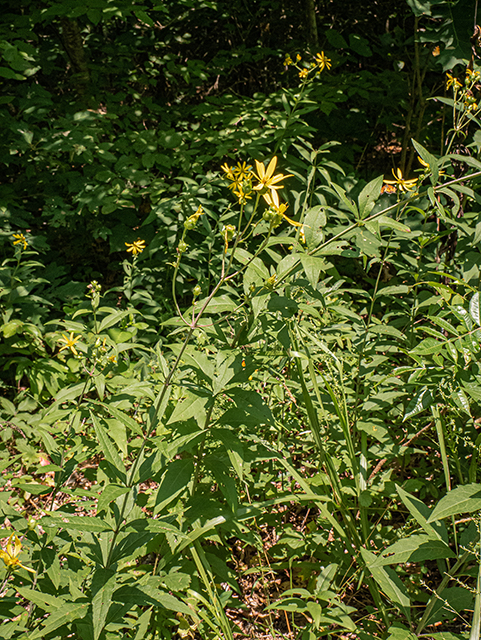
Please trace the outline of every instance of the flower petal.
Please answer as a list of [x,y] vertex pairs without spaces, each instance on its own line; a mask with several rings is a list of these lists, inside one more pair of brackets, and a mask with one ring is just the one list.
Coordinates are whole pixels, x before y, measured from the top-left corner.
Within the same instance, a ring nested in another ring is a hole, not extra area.
[[267,168],[265,175],[266,178],[271,178],[275,170],[275,169],[277,162],[277,156],[274,156],[271,160]]

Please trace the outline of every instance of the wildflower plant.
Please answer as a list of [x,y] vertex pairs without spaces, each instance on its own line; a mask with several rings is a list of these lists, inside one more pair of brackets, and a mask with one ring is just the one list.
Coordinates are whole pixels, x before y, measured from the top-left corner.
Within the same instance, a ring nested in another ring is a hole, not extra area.
[[471,122],[478,124],[477,117],[479,116],[481,109],[480,101],[475,96],[480,95],[478,90],[481,77],[481,70],[468,68],[461,78],[456,77],[449,73],[446,74],[446,89],[452,91],[452,98],[442,98],[438,97],[437,99],[452,107],[452,116],[453,126],[448,132],[448,140],[444,153],[448,155],[455,140],[461,138],[463,141],[467,135],[467,130]]
[[[244,545],[255,558],[246,569],[265,590],[264,623],[274,638],[276,616],[283,615],[292,637],[313,638],[329,635],[426,635],[437,614],[435,605],[452,576],[470,571],[479,534],[453,518],[480,509],[477,469],[480,444],[468,443],[475,453],[467,466],[455,450],[460,439],[446,437],[446,418],[437,405],[441,399],[464,420],[475,421],[479,390],[480,301],[477,289],[458,278],[447,257],[439,272],[440,256],[429,248],[447,234],[432,224],[433,213],[445,224],[456,220],[456,189],[471,199],[470,182],[481,175],[480,167],[461,178],[439,177],[444,162],[413,141],[423,168],[418,179],[409,179],[398,168],[387,181],[379,176],[353,190],[335,163],[321,163],[326,149],[300,139],[293,124],[292,133],[278,132],[272,147],[232,166],[226,162],[217,174],[163,204],[177,212],[169,227],[171,292],[178,314],[164,319],[134,306],[149,300],[142,285],[155,242],[125,242],[124,285],[105,292],[95,279],[67,318],[50,321],[60,327],[51,348],[57,353],[54,374],[62,379],[28,425],[41,444],[49,480],[11,476],[1,504],[5,529],[19,531],[34,549],[31,560],[20,563],[21,542],[12,533],[3,552],[6,618],[2,626],[6,637],[32,640],[73,636],[93,639],[197,637],[231,640],[238,631],[230,613],[238,604],[236,550]],[[331,60],[323,52],[305,67],[300,55],[288,60],[302,76],[301,90],[283,95],[289,128],[311,80],[331,67]],[[408,563],[439,561],[433,576],[439,580],[435,594],[417,593],[421,580]],[[424,482],[416,473],[432,450],[434,437],[439,441],[443,477]],[[399,456],[414,456],[423,451],[412,470],[412,488],[400,485]],[[369,586],[361,605],[344,595],[363,583]],[[156,334],[153,343],[139,338],[151,324]],[[24,259],[28,250],[17,237],[16,258]],[[299,530],[282,522],[283,513],[297,519]],[[352,268],[348,284],[340,275],[345,262]],[[391,189],[399,195],[394,205],[382,196]],[[198,251],[201,234],[208,238],[209,251]],[[26,430],[24,406],[15,426]],[[452,468],[459,474],[460,486],[452,490]],[[272,531],[275,544],[267,546],[261,536]],[[444,483],[450,492],[442,499],[435,493]],[[470,234],[469,225],[457,224],[458,233]],[[433,430],[424,446],[425,421]],[[290,134],[295,153],[287,154]],[[362,272],[362,287],[352,274]],[[456,289],[439,280],[455,281]]]

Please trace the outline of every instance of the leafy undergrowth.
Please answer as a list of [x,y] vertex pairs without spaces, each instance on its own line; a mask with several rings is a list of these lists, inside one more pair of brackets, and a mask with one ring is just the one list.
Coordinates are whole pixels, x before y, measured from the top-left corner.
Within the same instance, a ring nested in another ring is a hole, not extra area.
[[[438,100],[453,109],[453,123],[438,154],[412,139],[409,176],[399,168],[366,181],[347,171],[330,155],[335,142],[315,143],[310,122],[318,98],[329,112],[331,58],[322,51],[310,57],[286,55],[285,66],[299,84],[268,98],[253,96],[239,120],[219,107],[216,137],[186,123],[190,147],[172,127],[158,133],[167,149],[177,148],[169,180],[153,186],[158,146],[152,129],[116,136],[108,108],[74,113],[79,130],[64,122],[60,141],[80,135],[64,167],[72,182],[77,151],[86,177],[77,195],[92,214],[100,240],[94,252],[101,265],[120,259],[122,274],[61,286],[56,264],[43,264],[45,239],[24,229],[8,235],[7,255],[0,269],[3,395],[0,399],[0,520],[3,527],[0,576],[2,638],[17,640],[108,640],[278,638],[313,640],[323,637],[396,640],[478,638],[481,621],[480,481],[481,351],[479,161],[477,93],[481,72],[473,63],[447,81],[452,97]],[[89,151],[80,144],[84,133],[115,170],[88,177]],[[133,184],[146,189],[140,219],[129,215]],[[132,144],[143,162],[127,168],[114,156]],[[55,219],[60,228],[78,215],[59,204]],[[102,216],[121,210],[111,229],[96,218],[100,205]],[[79,246],[80,226],[75,241],[80,254],[92,249],[90,240]],[[33,134],[22,131],[29,146]],[[139,9],[140,20],[152,20]]]

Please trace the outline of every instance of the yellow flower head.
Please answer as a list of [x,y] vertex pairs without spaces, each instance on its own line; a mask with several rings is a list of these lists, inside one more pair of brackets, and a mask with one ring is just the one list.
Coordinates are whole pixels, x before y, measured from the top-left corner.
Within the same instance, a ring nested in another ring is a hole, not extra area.
[[62,333],[62,337],[58,341],[66,343],[60,348],[59,353],[66,349],[70,349],[74,355],[79,355],[75,347],[76,342],[81,339],[81,335],[74,337],[74,332],[71,332],[69,337]]
[[481,75],[479,71],[475,71],[468,68],[466,71],[466,76],[465,83],[468,84],[472,83],[479,82]]
[[296,61],[299,62],[300,62],[302,58],[300,54],[297,54],[296,57]]
[[242,182],[248,180],[252,178],[252,166],[247,164],[246,162],[238,162],[236,167],[233,168],[234,177],[237,182]]
[[281,185],[276,184],[288,177],[292,177],[292,174],[285,175],[281,174],[273,175],[277,164],[277,158],[275,155],[270,162],[266,169],[262,163],[256,160],[255,160],[257,172],[254,176],[260,183],[253,187],[255,190],[262,191],[266,189],[275,190],[283,187]]
[[241,204],[245,204],[247,199],[251,199],[252,197],[252,190],[248,189],[244,191],[244,185],[242,184],[236,184],[238,185],[234,185],[233,192],[237,197],[238,199],[238,203]]
[[125,244],[127,248],[127,252],[130,252],[135,256],[140,253],[145,249],[145,241],[140,239],[135,240],[132,244],[126,243]]
[[34,570],[23,565],[18,558],[21,551],[22,547],[21,543],[17,536],[13,533],[9,537],[7,542],[5,551],[0,550],[0,556],[3,561],[8,569],[14,569],[20,567],[25,569],[30,572],[35,573]]
[[331,67],[332,66],[331,61],[323,52],[316,54],[316,56],[315,60],[318,66],[319,66],[319,71],[323,71],[326,67],[329,71]]
[[16,239],[13,241],[13,245],[21,244],[23,245],[23,249],[24,251],[27,247],[27,243],[28,244],[25,237],[23,233],[19,233],[17,234],[13,234],[13,237]]
[[305,79],[308,75],[308,69],[304,68],[299,72],[299,76],[301,79]]
[[396,172],[392,168],[392,172],[395,179],[394,181],[390,180],[384,180],[383,183],[389,185],[395,185],[399,191],[405,192],[410,191],[414,188],[417,182],[417,178],[407,180],[403,178],[402,174],[401,169],[397,168]]
[[292,58],[291,58],[289,54],[286,54],[285,60],[284,61],[284,65],[289,66],[293,64]]
[[239,162],[236,167],[230,167],[226,164],[221,167],[226,174],[225,178],[231,181],[229,187],[238,198],[239,204],[245,203],[246,199],[252,197],[248,194],[252,191],[251,180],[254,175],[252,171],[252,167],[245,162]]
[[448,90],[452,85],[455,92],[456,91],[460,88],[461,88],[461,83],[454,77],[451,74],[447,73],[446,76],[447,76],[446,87]]
[[271,218],[271,223],[274,227],[281,223],[283,219],[293,226],[300,227],[304,226],[302,224],[291,219],[285,215],[288,205],[284,203],[280,204],[278,195],[277,191],[273,190],[262,195],[264,199],[274,213],[276,217]]

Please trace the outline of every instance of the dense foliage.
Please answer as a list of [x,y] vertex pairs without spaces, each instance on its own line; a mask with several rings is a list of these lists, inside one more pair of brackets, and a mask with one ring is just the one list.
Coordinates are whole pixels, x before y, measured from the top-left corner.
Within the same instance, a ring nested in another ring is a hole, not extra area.
[[0,282],[0,412],[1,632],[7,639],[300,638],[479,639],[481,624],[480,476],[481,351],[480,258],[481,42],[474,4],[467,0],[346,1],[272,0],[242,1],[22,0],[2,6],[0,27],[3,183],[1,187]]

